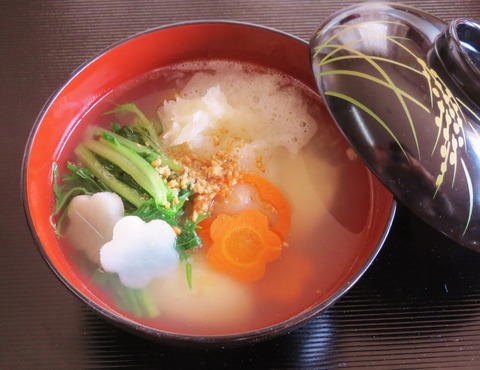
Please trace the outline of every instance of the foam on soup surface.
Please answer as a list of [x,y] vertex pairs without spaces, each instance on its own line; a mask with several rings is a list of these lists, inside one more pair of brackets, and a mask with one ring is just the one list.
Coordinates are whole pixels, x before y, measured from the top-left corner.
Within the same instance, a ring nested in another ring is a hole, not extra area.
[[[161,159],[151,160],[150,165],[164,181],[169,191],[177,195],[157,206],[172,210],[185,188],[191,190],[177,223],[153,224],[146,218],[130,221],[137,216],[135,202],[123,200],[127,220],[119,221],[118,211],[112,223],[122,226],[105,233],[105,244],[99,243],[99,229],[92,228],[93,237],[89,238],[83,224],[80,233],[75,230],[87,199],[81,198],[82,207],[71,206],[68,213],[76,217],[64,221],[67,238],[64,249],[94,291],[122,314],[134,320],[162,330],[195,335],[223,335],[261,328],[284,321],[328,297],[357,258],[367,231],[370,196],[366,171],[358,160],[347,156],[347,145],[337,134],[326,113],[317,95],[290,77],[258,66],[225,61],[204,61],[181,64],[155,71],[123,87],[105,99],[84,117],[69,146],[81,145],[97,154],[93,126],[108,128],[112,118],[103,114],[119,103],[130,102],[154,122],[160,133],[159,142],[175,165],[171,168]],[[179,242],[186,222],[199,222],[200,245],[179,251],[171,232],[168,237],[158,231],[164,227],[173,229]],[[342,183],[346,173],[354,171],[360,178],[359,187]],[[121,125],[131,125],[131,117],[118,112],[113,119]],[[85,157],[72,155],[70,159],[81,166]],[[89,209],[87,217],[109,213]],[[340,201],[346,194],[338,190],[347,188],[348,205]],[[131,178],[125,175],[122,180],[128,184]],[[94,220],[86,219],[87,224],[96,225]],[[96,243],[81,243],[94,238]],[[112,208],[123,209],[117,202]],[[105,207],[105,196],[100,207]]]

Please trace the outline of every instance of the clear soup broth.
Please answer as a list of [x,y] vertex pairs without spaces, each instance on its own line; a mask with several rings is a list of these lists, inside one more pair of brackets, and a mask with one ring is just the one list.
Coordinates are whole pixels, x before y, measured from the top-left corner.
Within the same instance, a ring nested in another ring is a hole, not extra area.
[[[207,254],[213,243],[208,228],[219,214],[234,215],[246,209],[256,209],[265,214],[271,228],[283,216],[275,208],[270,215],[258,188],[247,183],[243,188],[233,181],[226,190],[197,202],[198,215],[205,211],[212,215],[199,232],[202,244],[188,251],[188,258],[169,270],[168,274],[153,278],[140,288],[124,286],[115,272],[105,272],[101,265],[92,261],[68,231],[71,224],[67,216],[62,227],[66,234],[60,241],[63,253],[89,289],[116,312],[144,325],[168,332],[192,335],[229,335],[262,328],[283,322],[332,296],[346,281],[346,276],[359,259],[365,259],[364,250],[372,240],[370,226],[375,215],[375,203],[371,175],[338,133],[317,94],[289,76],[257,65],[218,60],[184,63],[153,71],[120,87],[104,98],[80,120],[64,147],[58,162],[60,175],[65,174],[67,162],[80,163],[73,151],[77,145],[91,136],[93,126],[110,128],[113,121],[125,126],[131,122],[131,114],[103,114],[120,104],[133,103],[162,131],[160,140],[166,151],[181,164],[190,165],[194,154],[196,162],[213,168],[212,159],[218,160],[218,151],[232,151],[233,171],[253,173],[266,180],[281,192],[288,205],[289,227],[281,238],[281,252],[264,265],[264,275],[253,281],[245,281],[210,265]],[[191,286],[187,283],[185,263],[191,264]],[[194,194],[187,202],[190,213],[195,199]],[[193,126],[188,121],[196,120]]]

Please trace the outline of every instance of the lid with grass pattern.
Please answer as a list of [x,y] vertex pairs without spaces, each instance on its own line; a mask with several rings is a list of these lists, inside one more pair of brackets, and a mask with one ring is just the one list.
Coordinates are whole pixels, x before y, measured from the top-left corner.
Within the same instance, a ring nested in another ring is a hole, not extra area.
[[369,2],[355,5],[334,14],[324,21],[311,40],[311,59],[317,85],[334,119],[357,153],[398,200],[428,223],[460,244],[480,251],[480,24],[464,19],[455,19],[449,24],[425,12],[402,4]]

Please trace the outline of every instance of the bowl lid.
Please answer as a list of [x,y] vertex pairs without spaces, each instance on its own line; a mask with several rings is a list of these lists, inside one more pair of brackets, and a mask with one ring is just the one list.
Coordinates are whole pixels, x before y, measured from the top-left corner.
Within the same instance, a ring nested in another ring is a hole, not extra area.
[[480,24],[464,19],[457,19],[448,24],[429,14],[409,6],[396,3],[363,3],[345,9],[327,18],[315,33],[310,43],[311,61],[318,88],[338,126],[361,158],[399,201],[428,223],[460,244],[480,251],[480,84]]

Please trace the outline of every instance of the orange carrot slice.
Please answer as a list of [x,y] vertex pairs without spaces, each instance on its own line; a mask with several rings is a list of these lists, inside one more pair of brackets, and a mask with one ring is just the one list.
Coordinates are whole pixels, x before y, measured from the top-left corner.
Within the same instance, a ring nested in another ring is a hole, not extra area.
[[202,246],[206,246],[207,247],[211,245],[212,241],[210,235],[210,227],[213,221],[213,217],[209,216],[201,221],[202,222],[198,223],[198,227],[196,230],[197,234],[201,241]]
[[275,232],[284,240],[286,240],[291,226],[291,213],[290,206],[280,190],[270,182],[262,177],[253,173],[245,173],[240,176],[239,182],[249,184],[256,188],[262,201],[272,206],[278,214],[278,220],[275,225],[273,225],[271,229]]
[[237,215],[233,215],[220,214],[212,223],[210,229],[210,233],[213,243],[207,253],[207,259],[211,266],[218,271],[228,273],[236,279],[243,282],[253,282],[258,280],[264,276],[266,264],[276,259],[280,255],[282,248],[282,239],[275,233],[270,230],[267,217],[261,212],[257,210],[246,210]]
[[[262,202],[272,207],[276,215],[276,221],[274,225],[271,225],[271,230],[275,232],[285,241],[290,230],[291,222],[291,212],[290,207],[282,192],[277,187],[267,180],[260,176],[253,173],[244,173],[239,177],[238,182],[248,184],[254,187],[257,191]],[[201,228],[197,229],[197,233],[201,240],[203,245],[209,247],[212,243],[209,229],[214,218],[208,217],[198,224]]]

